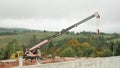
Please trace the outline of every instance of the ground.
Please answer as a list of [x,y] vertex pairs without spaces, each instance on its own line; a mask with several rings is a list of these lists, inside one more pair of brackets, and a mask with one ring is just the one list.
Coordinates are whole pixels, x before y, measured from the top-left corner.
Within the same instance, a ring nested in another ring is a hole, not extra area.
[[[69,57],[63,58],[58,57],[54,59],[54,60],[50,58],[41,60],[42,61],[38,62],[35,60],[32,61],[32,62],[29,60],[25,60],[27,61],[23,60],[23,66],[32,65],[34,65],[38,63],[45,64],[50,63],[63,62],[71,61],[83,59],[92,59],[90,58],[77,58],[71,57],[67,58]],[[6,60],[2,60],[1,62],[0,60],[0,68],[7,68],[18,67],[19,65],[19,61],[18,60],[14,61],[7,60],[6,62]]]

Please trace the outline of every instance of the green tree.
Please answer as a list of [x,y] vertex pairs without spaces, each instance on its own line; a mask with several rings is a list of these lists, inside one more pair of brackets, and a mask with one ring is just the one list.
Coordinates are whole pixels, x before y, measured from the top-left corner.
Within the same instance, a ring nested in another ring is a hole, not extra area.
[[114,56],[116,56],[120,55],[120,42],[118,41],[115,42],[111,41],[110,41],[109,45],[110,43],[109,47],[111,51],[112,51]]
[[13,54],[14,52],[14,54],[18,51],[20,51],[24,49],[22,47],[16,39],[13,39],[10,43],[9,41],[6,47],[6,53],[5,51],[6,55],[5,59],[6,59],[10,58],[11,54]]
[[0,60],[5,59],[5,49],[1,48],[0,51]]
[[55,52],[56,48],[54,44],[52,42],[48,44],[48,46],[47,50],[48,54],[51,54],[53,61],[55,57]]
[[29,47],[30,47],[34,46],[39,43],[39,41],[37,37],[35,36],[37,35],[33,35],[30,40]]
[[69,47],[65,48],[62,52],[61,50],[60,56],[65,57],[76,57],[76,53],[74,49],[72,47]]
[[108,48],[101,48],[97,50],[96,53],[97,57],[105,57],[112,56],[112,51]]
[[76,53],[78,57],[84,57],[84,51],[83,50],[79,48],[79,49]]
[[88,57],[93,56],[94,58],[95,54],[95,47],[90,45],[88,42],[83,42],[80,47],[80,48],[83,52],[82,51],[83,55],[84,56]]
[[107,57],[112,56],[112,52],[109,48],[105,48],[107,49],[104,49],[103,57]]
[[117,56],[120,55],[120,42],[117,42],[116,47],[116,54]]
[[56,56],[60,56],[58,55],[62,52],[62,48],[56,48],[55,53]]

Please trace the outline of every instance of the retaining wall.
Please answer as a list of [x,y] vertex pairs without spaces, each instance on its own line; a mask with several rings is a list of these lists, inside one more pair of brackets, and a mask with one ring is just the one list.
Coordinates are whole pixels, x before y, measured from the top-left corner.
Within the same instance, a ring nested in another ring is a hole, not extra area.
[[27,66],[19,67],[22,68],[120,68],[120,56],[116,56],[118,57],[109,57],[101,58],[87,59],[88,60],[82,59],[73,61],[61,62],[56,63],[44,64],[40,64]]

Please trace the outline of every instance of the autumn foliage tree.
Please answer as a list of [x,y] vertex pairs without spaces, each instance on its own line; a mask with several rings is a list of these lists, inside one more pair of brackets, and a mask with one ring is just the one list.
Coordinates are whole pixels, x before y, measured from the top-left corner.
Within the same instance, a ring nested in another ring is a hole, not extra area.
[[80,44],[78,40],[76,38],[72,38],[68,43],[69,47],[70,46],[78,47]]

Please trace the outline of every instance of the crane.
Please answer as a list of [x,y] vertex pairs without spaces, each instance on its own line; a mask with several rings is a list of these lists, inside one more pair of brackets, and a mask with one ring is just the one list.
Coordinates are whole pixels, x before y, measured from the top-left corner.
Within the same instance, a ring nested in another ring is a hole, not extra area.
[[25,53],[27,57],[33,57],[31,58],[35,57],[39,57],[41,55],[38,55],[38,51],[37,50],[43,46],[50,42],[55,38],[59,36],[73,28],[76,27],[81,24],[95,17],[98,18],[100,18],[100,14],[99,16],[98,12],[95,12],[95,13],[80,21],[72,25],[65,29],[64,29],[57,33],[49,37],[41,42],[34,46],[29,49],[28,50],[27,48]]

